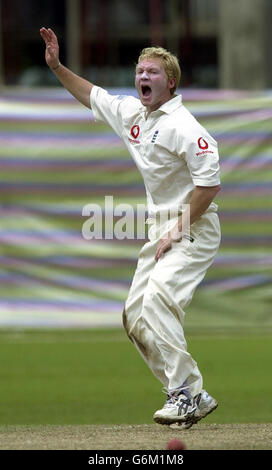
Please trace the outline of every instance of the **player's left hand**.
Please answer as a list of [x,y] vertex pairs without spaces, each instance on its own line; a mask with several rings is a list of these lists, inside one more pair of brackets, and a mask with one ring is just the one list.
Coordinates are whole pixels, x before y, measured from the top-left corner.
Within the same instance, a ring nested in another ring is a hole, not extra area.
[[173,240],[170,231],[166,236],[160,239],[158,243],[155,255],[155,257],[156,263],[162,255],[166,252],[170,250],[172,247]]
[[52,29],[43,27],[40,30],[40,34],[46,44],[45,59],[48,66],[53,69],[57,67],[59,63],[59,46],[57,37]]

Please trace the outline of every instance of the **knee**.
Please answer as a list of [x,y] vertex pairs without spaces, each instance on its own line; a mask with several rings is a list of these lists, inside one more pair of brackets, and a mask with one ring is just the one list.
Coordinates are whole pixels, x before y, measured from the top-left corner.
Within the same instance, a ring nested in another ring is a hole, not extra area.
[[144,357],[148,357],[148,346],[147,348],[148,343],[147,338],[149,334],[150,334],[143,321],[142,317],[139,317],[131,330],[128,324],[128,321],[126,311],[124,307],[122,317],[123,321],[123,325],[128,337],[133,344],[137,347]]
[[124,307],[122,315],[122,318],[123,326],[129,339],[132,341],[131,334],[130,336],[128,322],[127,318],[126,311],[125,307]]

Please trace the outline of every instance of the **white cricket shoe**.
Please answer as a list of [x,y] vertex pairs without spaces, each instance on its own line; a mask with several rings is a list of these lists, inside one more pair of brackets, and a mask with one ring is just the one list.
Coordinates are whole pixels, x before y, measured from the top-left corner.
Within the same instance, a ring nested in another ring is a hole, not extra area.
[[196,410],[197,406],[192,399],[190,399],[184,394],[180,390],[180,392],[176,391],[168,394],[166,402],[163,408],[155,412],[153,417],[156,423],[163,424],[184,423],[192,419]]
[[194,424],[195,424],[203,418],[204,418],[209,414],[216,409],[218,405],[217,401],[204,390],[193,398],[193,402],[196,408],[193,414],[184,422],[179,423],[178,421],[170,426],[171,428],[180,429],[188,429]]
[[197,421],[205,417],[217,408],[218,404],[216,400],[204,390],[203,390],[195,397],[194,398],[194,403],[196,404],[197,408],[194,414],[194,420]]

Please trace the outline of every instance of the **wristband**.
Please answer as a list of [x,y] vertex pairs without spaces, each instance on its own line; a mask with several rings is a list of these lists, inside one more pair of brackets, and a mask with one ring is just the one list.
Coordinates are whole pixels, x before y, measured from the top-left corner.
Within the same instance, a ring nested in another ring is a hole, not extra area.
[[59,62],[57,66],[54,68],[51,69],[54,71],[58,69],[60,67],[61,63]]

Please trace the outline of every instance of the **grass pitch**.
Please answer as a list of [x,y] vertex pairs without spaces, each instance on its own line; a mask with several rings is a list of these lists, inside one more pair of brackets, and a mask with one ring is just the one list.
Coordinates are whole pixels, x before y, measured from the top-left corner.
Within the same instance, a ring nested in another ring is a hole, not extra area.
[[152,418],[155,409],[161,406],[165,397],[161,392],[161,387],[127,338],[123,330],[66,330],[8,330],[0,332],[1,381],[0,396],[0,450],[128,450],[164,450],[169,440],[175,437],[181,439],[189,450],[256,450],[271,449],[272,435],[272,416],[271,403],[272,381],[270,371],[270,357],[271,333],[247,333],[223,331],[211,334],[187,332],[188,347],[197,361],[205,379],[205,386],[219,401],[218,409],[202,421],[188,430],[173,430],[166,426],[154,424]]
[[[0,396],[0,425],[122,425],[153,424],[152,416],[155,410],[162,406],[165,397],[161,392],[162,385],[157,381],[126,336],[123,330],[118,329],[106,330],[71,330],[2,330],[0,334],[1,381]],[[270,371],[270,361],[271,333],[246,334],[221,332],[210,334],[202,333],[187,334],[188,348],[197,362],[204,377],[204,387],[217,398],[219,405],[218,409],[205,419],[205,423],[272,423],[272,408],[271,404],[272,382]]]

